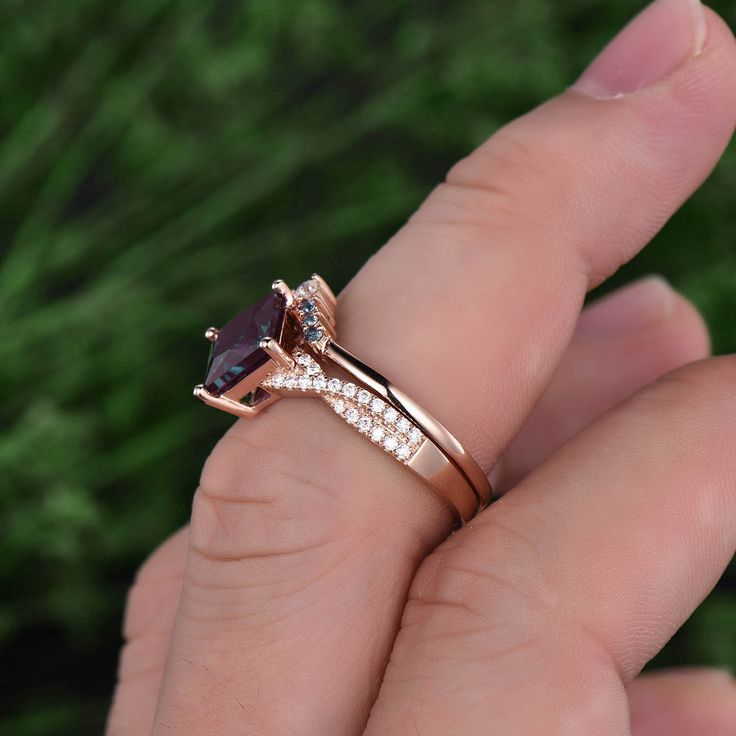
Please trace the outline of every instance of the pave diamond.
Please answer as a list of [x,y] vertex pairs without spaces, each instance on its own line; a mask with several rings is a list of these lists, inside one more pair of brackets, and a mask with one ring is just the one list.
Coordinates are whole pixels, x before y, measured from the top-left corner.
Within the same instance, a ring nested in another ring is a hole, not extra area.
[[310,361],[310,362],[306,367],[306,373],[312,376],[319,374],[321,371],[320,367],[317,363]]
[[339,414],[342,414],[345,409],[345,403],[342,399],[338,399],[334,402],[333,407],[334,411]]
[[297,377],[293,375],[287,375],[284,381],[284,387],[288,389],[294,389],[297,385]]
[[404,443],[397,448],[395,453],[397,458],[401,460],[407,460],[411,454],[411,450],[409,446]]
[[327,387],[330,392],[339,393],[342,389],[342,383],[339,379],[333,378],[328,381]]
[[355,396],[357,389],[354,383],[346,383],[342,389],[342,393],[347,397],[351,398]]
[[378,398],[374,398],[371,402],[370,406],[372,411],[377,414],[382,414],[386,408],[386,404],[382,400]]
[[356,424],[360,417],[360,413],[354,408],[350,408],[346,413],[346,418],[348,422],[352,424]]
[[372,430],[370,436],[371,440],[378,443],[382,440],[385,434],[383,428],[379,426],[375,426]]
[[385,412],[383,416],[385,421],[390,424],[394,423],[397,419],[399,415],[397,411],[393,407],[389,407]]
[[371,429],[372,423],[370,419],[366,417],[364,417],[359,420],[358,424],[358,428],[361,432],[366,433]]
[[313,380],[313,386],[315,390],[321,391],[325,390],[327,386],[327,380],[324,375],[317,375]]
[[260,346],[260,341],[264,338],[280,339],[283,326],[286,308],[285,298],[277,292],[271,292],[251,307],[239,313],[219,329],[217,339],[213,344],[204,384],[207,391],[214,396],[220,396],[269,361],[269,357]]
[[415,444],[420,441],[422,437],[422,433],[418,428],[414,427],[410,431],[408,435],[408,440],[409,438],[410,443]]
[[306,390],[311,388],[311,379],[307,376],[299,376],[298,383],[298,387],[302,390]]
[[382,445],[386,450],[391,452],[395,450],[398,446],[398,440],[394,436],[388,435],[383,440]]
[[308,354],[304,353],[299,353],[296,357],[296,362],[301,365],[305,366],[309,365],[312,361],[312,360]]
[[359,403],[364,404],[368,404],[371,398],[371,394],[364,389],[360,389],[357,394],[357,399]]
[[397,427],[402,434],[406,434],[410,430],[412,426],[408,419],[403,417],[398,420]]
[[270,377],[269,381],[270,385],[274,388],[279,388],[283,386],[284,382],[284,375],[280,373],[277,373]]

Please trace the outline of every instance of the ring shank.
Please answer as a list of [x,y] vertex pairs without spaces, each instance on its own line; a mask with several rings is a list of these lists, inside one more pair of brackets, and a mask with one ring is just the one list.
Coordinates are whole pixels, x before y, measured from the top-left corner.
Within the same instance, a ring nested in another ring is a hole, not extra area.
[[426,480],[453,508],[465,523],[491,501],[492,490],[486,475],[458,440],[440,423],[421,407],[379,373],[365,364],[332,339],[324,352],[325,356],[357,380],[380,395],[398,411],[418,426],[430,440],[407,465],[415,472]]

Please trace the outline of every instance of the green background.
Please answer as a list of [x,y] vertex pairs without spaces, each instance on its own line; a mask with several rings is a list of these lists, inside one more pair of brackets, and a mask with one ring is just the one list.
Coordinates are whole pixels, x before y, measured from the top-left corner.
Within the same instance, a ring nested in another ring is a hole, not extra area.
[[[0,453],[0,558],[1,732],[21,736],[99,733],[113,684],[125,590],[137,565],[154,546],[186,520],[201,462],[231,419],[192,400],[191,386],[201,380],[206,354],[201,335],[207,324],[222,322],[279,275],[294,283],[315,269],[339,288],[416,206],[452,163],[503,123],[568,85],[607,38],[641,5],[631,0],[484,0],[404,2],[397,0],[251,0],[247,2],[168,0],[4,0],[0,5],[0,249],[0,380],[4,391]],[[704,310],[719,353],[736,350],[733,320],[736,309],[736,152],[732,146],[714,175],[640,258],[615,277],[613,285],[648,272],[662,272]],[[731,572],[661,656],[657,663],[711,663],[736,667],[736,575]],[[736,4],[718,1],[713,4],[733,25]]]

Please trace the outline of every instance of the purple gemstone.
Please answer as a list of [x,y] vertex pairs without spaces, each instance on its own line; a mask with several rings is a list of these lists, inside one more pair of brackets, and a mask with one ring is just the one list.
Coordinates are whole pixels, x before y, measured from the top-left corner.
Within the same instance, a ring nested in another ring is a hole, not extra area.
[[214,396],[220,396],[267,362],[269,357],[259,345],[261,339],[268,337],[276,339],[280,338],[285,316],[286,305],[284,296],[277,292],[272,292],[251,307],[241,312],[220,329],[218,337],[212,348],[205,383],[206,390]]

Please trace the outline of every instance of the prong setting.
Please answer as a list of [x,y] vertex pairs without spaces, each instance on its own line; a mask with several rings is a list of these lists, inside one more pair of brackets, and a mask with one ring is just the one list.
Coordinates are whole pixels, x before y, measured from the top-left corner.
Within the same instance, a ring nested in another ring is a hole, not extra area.
[[294,296],[291,290],[286,283],[286,282],[281,279],[275,279],[272,284],[272,290],[283,295],[286,302],[286,307],[291,308],[294,303]]
[[278,366],[291,370],[295,367],[295,361],[281,346],[278,341],[270,337],[265,337],[260,340],[259,345]]

